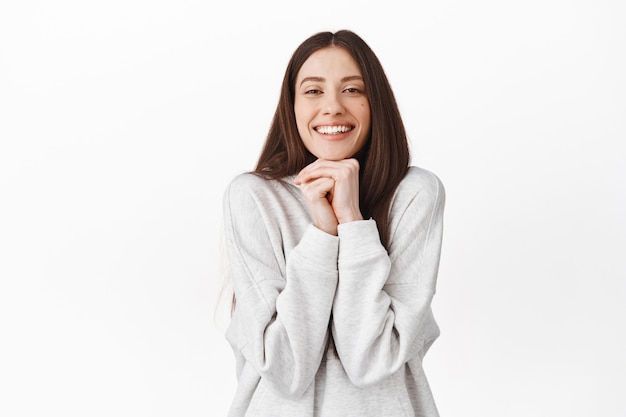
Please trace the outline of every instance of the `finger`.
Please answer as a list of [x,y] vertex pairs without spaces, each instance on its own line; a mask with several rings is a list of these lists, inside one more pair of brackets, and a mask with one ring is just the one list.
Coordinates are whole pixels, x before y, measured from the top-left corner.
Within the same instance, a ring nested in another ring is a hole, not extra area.
[[299,172],[294,180],[295,184],[300,184],[311,180],[311,174],[316,168],[320,163],[321,159],[319,159],[306,166]]
[[359,167],[358,161],[354,159],[347,159],[349,160],[335,161],[318,160],[304,168],[300,172],[295,179],[295,183],[298,184],[310,181],[315,178],[326,177],[336,180],[340,180],[358,175]]
[[333,190],[335,183],[331,178],[321,177],[307,182],[302,184],[300,187],[305,196],[309,200],[324,198],[325,199],[329,193]]

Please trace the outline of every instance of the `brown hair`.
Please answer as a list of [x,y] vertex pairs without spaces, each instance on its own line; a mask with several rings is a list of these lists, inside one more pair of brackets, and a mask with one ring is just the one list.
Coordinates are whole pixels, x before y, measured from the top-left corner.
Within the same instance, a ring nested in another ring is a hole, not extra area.
[[270,129],[255,169],[253,172],[268,179],[279,179],[286,176],[296,174],[316,158],[306,149],[298,133],[294,111],[295,82],[300,69],[309,56],[320,49],[331,46],[343,47],[355,60],[361,70],[370,106],[371,120],[371,132],[363,152],[359,152],[360,172],[360,207],[364,218],[372,218],[376,221],[383,246],[388,247],[390,236],[389,209],[395,190],[407,171],[410,160],[409,148],[406,133],[393,92],[380,62],[370,47],[354,32],[347,30],[341,30],[336,32],[319,32],[306,39],[294,52],[288,64],[283,80],[278,103]]

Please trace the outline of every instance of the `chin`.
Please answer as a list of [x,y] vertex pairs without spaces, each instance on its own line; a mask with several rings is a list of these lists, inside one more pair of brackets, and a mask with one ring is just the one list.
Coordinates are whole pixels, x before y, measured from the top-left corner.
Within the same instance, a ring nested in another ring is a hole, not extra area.
[[332,161],[338,161],[352,157],[352,154],[349,152],[337,152],[337,150],[332,150],[334,151],[328,151],[326,152],[322,151],[318,152],[315,154],[318,158],[327,160]]
[[330,156],[321,156],[318,158],[323,159],[330,161],[340,161],[351,157],[349,156],[341,156],[334,155]]

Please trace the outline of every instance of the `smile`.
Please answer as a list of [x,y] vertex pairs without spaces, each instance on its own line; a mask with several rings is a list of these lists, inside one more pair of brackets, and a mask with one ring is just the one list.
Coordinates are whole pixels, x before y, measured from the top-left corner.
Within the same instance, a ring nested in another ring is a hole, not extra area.
[[315,128],[315,129],[318,133],[325,134],[338,134],[345,133],[352,130],[354,126],[340,125],[338,126],[320,126]]

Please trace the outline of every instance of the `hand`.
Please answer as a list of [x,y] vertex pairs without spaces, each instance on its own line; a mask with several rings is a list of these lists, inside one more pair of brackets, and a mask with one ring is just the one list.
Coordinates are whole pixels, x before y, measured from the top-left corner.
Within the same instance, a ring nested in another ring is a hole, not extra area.
[[359,205],[359,162],[355,159],[346,159],[338,161],[331,161],[319,159],[302,169],[295,179],[295,184],[299,185],[306,199],[313,218],[314,225],[322,230],[337,235],[336,229],[338,224],[363,219]]

